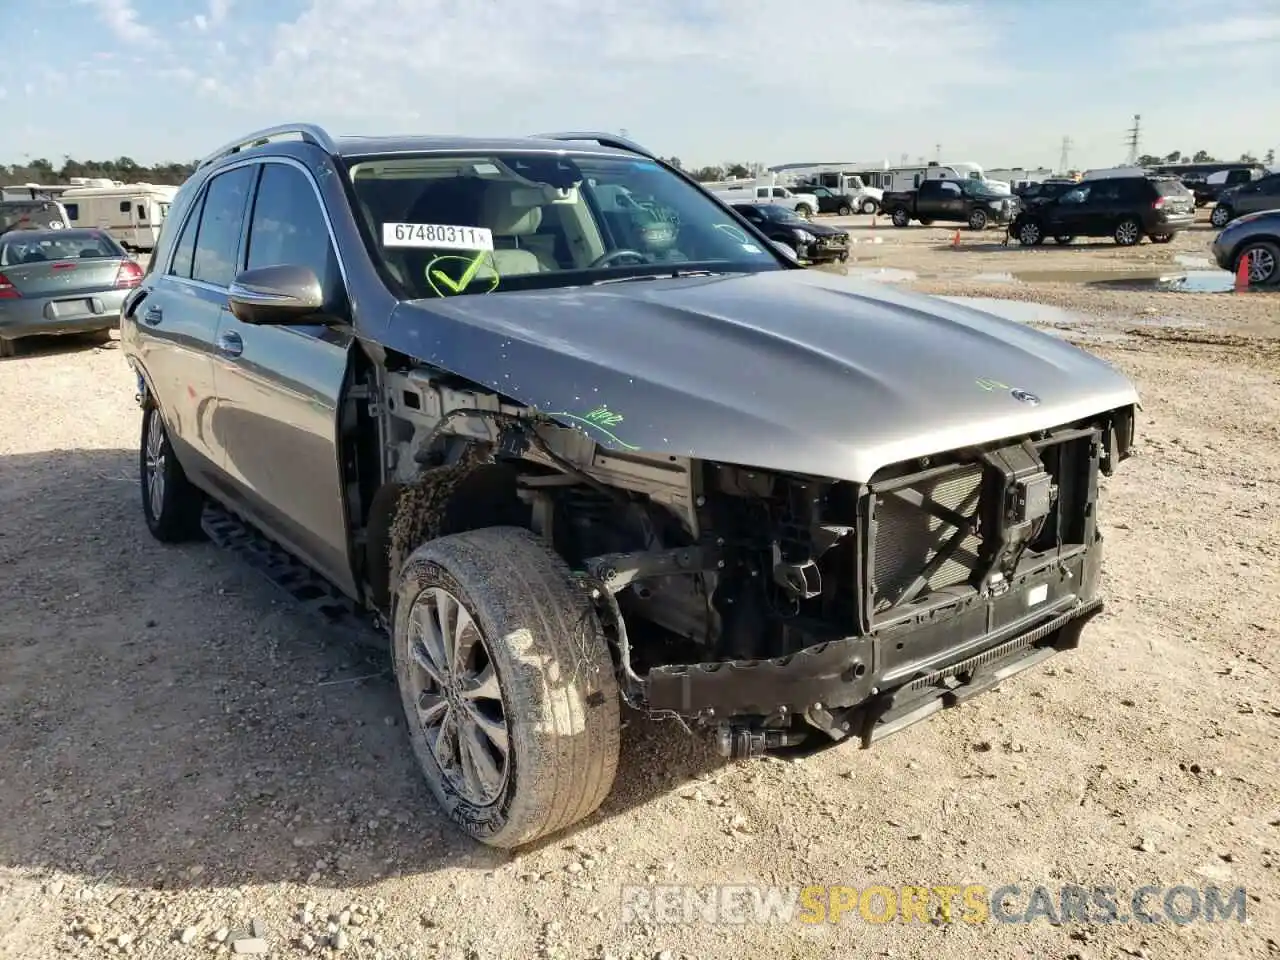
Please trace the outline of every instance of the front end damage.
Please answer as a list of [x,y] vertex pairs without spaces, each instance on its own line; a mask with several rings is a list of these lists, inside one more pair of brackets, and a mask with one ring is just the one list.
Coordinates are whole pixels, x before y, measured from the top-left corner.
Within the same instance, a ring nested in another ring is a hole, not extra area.
[[[1081,630],[1101,609],[1102,540],[1097,525],[1099,478],[1131,453],[1135,415],[1132,405],[1046,431],[883,468],[864,484],[601,447],[585,433],[494,403],[491,415],[464,397],[434,399],[428,387],[418,405],[426,419],[401,433],[417,450],[415,461],[434,469],[458,460],[449,449],[485,447],[477,469],[503,468],[528,525],[553,544],[583,583],[610,635],[623,696],[635,708],[677,716],[714,730],[722,753],[741,758],[776,749],[807,749],[855,738],[865,747],[943,708],[963,701],[1079,642]],[[453,405],[470,410],[448,431],[440,431],[440,416]]]

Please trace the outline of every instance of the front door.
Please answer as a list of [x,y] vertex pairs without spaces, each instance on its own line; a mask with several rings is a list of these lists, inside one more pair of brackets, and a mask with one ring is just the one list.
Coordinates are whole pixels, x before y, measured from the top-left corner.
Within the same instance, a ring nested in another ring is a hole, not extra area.
[[349,559],[343,480],[339,455],[339,407],[353,338],[346,290],[319,196],[309,173],[285,160],[264,160],[249,220],[244,261],[246,270],[286,263],[313,268],[328,295],[321,322],[310,325],[273,326],[243,323],[226,311],[218,328],[215,379],[219,396],[215,430],[226,447],[226,468],[241,506],[272,536],[350,595],[357,593]]
[[221,487],[220,476],[224,455],[213,429],[215,398],[213,351],[220,316],[226,309],[227,267],[235,261],[253,171],[243,166],[211,178],[202,195],[195,199],[168,263],[156,266],[161,275],[137,310],[137,331],[139,356],[149,377],[180,462],[194,483],[207,487]]

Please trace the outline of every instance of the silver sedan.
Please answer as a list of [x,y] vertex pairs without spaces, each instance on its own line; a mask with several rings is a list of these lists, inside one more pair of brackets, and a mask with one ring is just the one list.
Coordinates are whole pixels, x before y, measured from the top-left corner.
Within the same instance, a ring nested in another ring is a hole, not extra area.
[[139,285],[144,270],[107,232],[91,229],[15,230],[0,234],[0,357],[15,355],[17,339],[29,336],[98,332],[117,327],[122,303],[129,290]]

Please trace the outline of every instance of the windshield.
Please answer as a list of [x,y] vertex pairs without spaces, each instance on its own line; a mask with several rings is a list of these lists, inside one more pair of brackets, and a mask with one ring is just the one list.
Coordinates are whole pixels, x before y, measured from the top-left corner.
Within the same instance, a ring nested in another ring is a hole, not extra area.
[[32,231],[10,231],[0,242],[0,267],[39,262],[78,259],[91,259],[124,257],[124,251],[107,235],[97,232],[63,230],[54,232]]
[[962,188],[966,194],[976,197],[987,198],[1009,196],[1010,192],[988,181],[969,179],[961,182]]
[[565,153],[509,153],[373,158],[353,163],[350,172],[355,194],[372,236],[374,254],[413,299],[585,284],[637,275],[683,271],[754,272],[786,268],[779,258],[760,244],[715,201],[658,163],[632,157]]

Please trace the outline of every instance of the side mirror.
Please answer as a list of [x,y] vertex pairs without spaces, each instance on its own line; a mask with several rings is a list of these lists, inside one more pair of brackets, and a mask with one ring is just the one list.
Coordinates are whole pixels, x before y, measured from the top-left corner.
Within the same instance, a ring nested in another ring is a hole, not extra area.
[[311,268],[299,265],[283,264],[242,271],[235,278],[228,291],[229,309],[236,318],[247,324],[293,324],[314,322],[311,318],[322,309],[324,298],[319,279]]
[[781,241],[771,239],[770,243],[782,253],[793,263],[799,263],[799,257],[794,249]]

